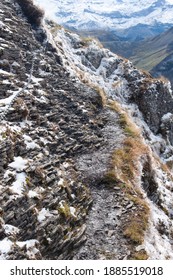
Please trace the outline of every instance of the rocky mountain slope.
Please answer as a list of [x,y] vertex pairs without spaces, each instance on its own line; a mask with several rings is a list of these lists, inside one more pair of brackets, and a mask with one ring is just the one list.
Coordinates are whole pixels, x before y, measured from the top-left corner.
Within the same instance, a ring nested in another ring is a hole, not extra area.
[[173,259],[172,241],[173,237],[172,211],[173,199],[172,166],[173,148],[172,131],[173,109],[172,93],[169,81],[152,79],[150,75],[137,70],[131,63],[103,48],[95,41],[81,38],[77,35],[64,29],[53,22],[43,20],[42,25],[34,23],[28,15],[23,13],[18,0],[3,0],[0,4],[0,155],[0,198],[1,202],[0,215],[0,259]]

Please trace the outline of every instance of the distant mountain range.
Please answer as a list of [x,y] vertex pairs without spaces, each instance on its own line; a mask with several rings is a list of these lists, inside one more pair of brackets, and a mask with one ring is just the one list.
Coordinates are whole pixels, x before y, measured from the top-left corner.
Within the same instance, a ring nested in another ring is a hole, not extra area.
[[47,16],[54,19],[55,21],[76,32],[81,36],[86,37],[97,37],[104,47],[108,48],[113,52],[117,54],[130,59],[137,68],[146,70],[156,76],[163,75],[170,79],[173,85],[173,27],[173,0],[116,0],[89,0],[78,1],[76,0],[33,0],[38,4],[44,8]]
[[132,0],[94,0],[85,0],[81,1],[73,0],[35,0],[36,3],[41,5],[46,10],[46,14],[61,24],[71,29],[90,31],[103,29],[108,31],[113,30],[119,36],[139,39],[148,36],[156,35],[170,27],[173,23],[173,0],[138,0],[140,1]]

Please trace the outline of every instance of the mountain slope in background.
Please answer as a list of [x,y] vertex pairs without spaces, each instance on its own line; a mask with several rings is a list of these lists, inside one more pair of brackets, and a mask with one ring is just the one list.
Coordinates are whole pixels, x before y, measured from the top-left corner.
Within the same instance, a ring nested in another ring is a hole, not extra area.
[[146,39],[146,40],[140,43],[136,44],[137,46],[131,52],[136,54],[130,56],[131,59],[135,64],[138,68],[142,68],[149,71],[167,57],[173,53],[173,28],[172,28],[167,31],[155,37],[150,39]]
[[173,85],[173,80],[172,76],[173,72],[173,28],[172,28],[167,31],[155,37],[150,39],[146,39],[145,41],[134,44],[133,43],[133,48],[131,48],[131,54],[126,53],[128,57],[132,60],[136,67],[149,71],[155,76],[159,76],[163,75],[169,79]]

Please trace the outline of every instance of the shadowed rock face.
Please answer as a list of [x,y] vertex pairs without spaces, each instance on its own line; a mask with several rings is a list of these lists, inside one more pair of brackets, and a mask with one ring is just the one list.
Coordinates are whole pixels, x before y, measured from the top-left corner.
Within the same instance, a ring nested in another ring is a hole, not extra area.
[[[160,132],[161,126],[161,120],[164,115],[168,112],[172,113],[173,111],[173,99],[172,94],[169,88],[162,82],[156,82],[154,86],[146,83],[142,82],[138,89],[134,90],[132,97],[132,101],[134,101],[138,106],[140,110],[143,114],[145,120],[149,126],[152,131],[156,134]],[[170,141],[172,141],[171,139],[170,137]]]

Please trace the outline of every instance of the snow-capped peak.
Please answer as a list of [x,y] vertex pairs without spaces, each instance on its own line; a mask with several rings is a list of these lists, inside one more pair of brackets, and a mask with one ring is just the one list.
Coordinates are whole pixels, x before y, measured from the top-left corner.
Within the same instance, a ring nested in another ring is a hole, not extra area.
[[102,0],[89,1],[85,0],[78,2],[80,1],[75,0],[71,1],[67,0],[60,1],[54,0],[33,0],[38,4],[45,9],[46,15],[52,18],[61,24],[68,26],[72,28],[83,29],[95,29],[99,28],[120,29],[126,29],[135,26],[139,24],[151,25],[162,24],[172,24],[173,22],[172,14],[173,10],[173,0],[138,0],[140,1],[132,0],[108,0],[110,1]]

